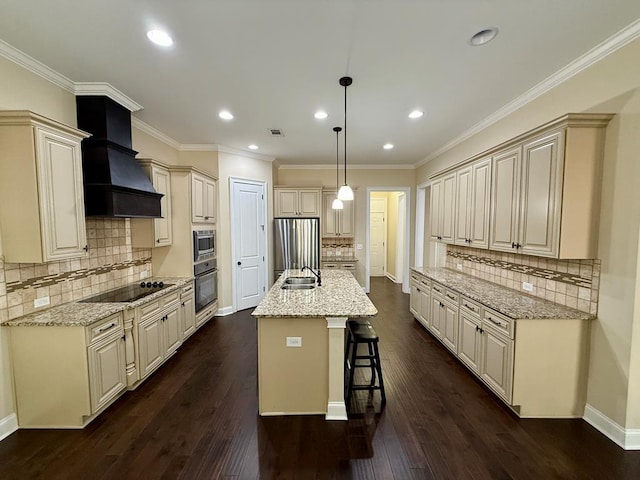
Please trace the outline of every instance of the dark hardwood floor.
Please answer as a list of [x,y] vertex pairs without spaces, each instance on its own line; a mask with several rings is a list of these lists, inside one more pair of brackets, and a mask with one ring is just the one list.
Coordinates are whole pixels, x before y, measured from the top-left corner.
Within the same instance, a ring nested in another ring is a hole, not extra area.
[[248,310],[232,316],[214,319],[181,347],[177,355],[134,392],[127,393],[84,430],[20,430],[0,443],[0,480],[51,479],[393,479],[640,479],[640,452],[625,452],[581,420],[519,420],[414,320],[408,311],[408,296],[387,279],[373,277],[371,299],[380,311],[372,321],[379,335],[387,402],[381,413],[378,391],[371,402],[367,392],[356,392],[352,418],[347,422],[326,422],[321,416],[261,417],[257,415],[255,323]]

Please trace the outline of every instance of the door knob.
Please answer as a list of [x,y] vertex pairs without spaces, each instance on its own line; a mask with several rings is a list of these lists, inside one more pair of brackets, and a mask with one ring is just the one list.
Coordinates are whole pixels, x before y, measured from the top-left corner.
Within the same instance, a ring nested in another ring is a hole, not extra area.
[[237,263],[238,266],[241,266],[241,262],[239,260]]

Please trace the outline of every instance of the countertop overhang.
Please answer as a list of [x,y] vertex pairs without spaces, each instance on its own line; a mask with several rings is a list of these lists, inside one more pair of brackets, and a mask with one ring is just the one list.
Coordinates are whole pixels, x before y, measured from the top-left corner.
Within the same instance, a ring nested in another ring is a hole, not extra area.
[[322,285],[308,290],[287,290],[281,288],[285,278],[311,276],[308,272],[302,272],[298,270],[285,270],[252,314],[255,317],[369,317],[377,315],[377,310],[357,281],[349,271],[339,270],[322,270]]

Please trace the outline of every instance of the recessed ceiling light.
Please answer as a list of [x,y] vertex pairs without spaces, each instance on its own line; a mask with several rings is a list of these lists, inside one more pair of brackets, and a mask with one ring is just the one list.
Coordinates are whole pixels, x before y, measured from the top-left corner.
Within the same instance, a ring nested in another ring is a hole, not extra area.
[[248,146],[249,149],[253,150],[257,150],[260,148],[257,145],[253,144],[252,144]]
[[220,118],[226,120],[230,120],[234,118],[234,117],[230,112],[226,110],[222,110],[218,114]]
[[155,44],[160,46],[167,47],[173,45],[173,40],[165,31],[159,30],[150,30],[147,33],[147,38]]
[[469,43],[473,46],[480,46],[484,45],[492,40],[497,36],[498,32],[498,28],[494,27],[484,29],[480,31],[475,34],[470,38]]
[[394,145],[390,143],[387,143],[383,145],[383,147],[385,150],[389,150],[394,148]]
[[322,111],[317,111],[314,115],[315,118],[318,119],[325,119],[329,116],[328,115],[326,112]]
[[423,116],[423,112],[418,110],[413,110],[415,111],[410,112],[408,116],[412,119],[416,119],[421,117]]

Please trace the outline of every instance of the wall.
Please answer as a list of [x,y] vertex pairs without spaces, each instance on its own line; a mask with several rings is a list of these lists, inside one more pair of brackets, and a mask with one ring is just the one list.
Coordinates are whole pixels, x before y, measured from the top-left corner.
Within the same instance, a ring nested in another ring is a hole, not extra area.
[[638,381],[630,377],[631,359],[639,356],[640,342],[631,343],[638,329],[638,306],[635,294],[637,288],[637,269],[640,217],[640,164],[637,160],[637,153],[640,149],[640,66],[640,40],[635,40],[496,123],[419,168],[417,174],[417,183],[426,182],[430,175],[568,112],[587,112],[616,113],[607,130],[600,215],[599,244],[598,256],[601,266],[598,319],[593,323],[589,372],[588,404],[621,426],[632,429],[640,427],[640,401],[630,402],[633,391],[637,397]]
[[[270,162],[227,153],[218,152],[218,169],[219,175],[218,188],[219,192],[218,199],[219,200],[217,229],[218,235],[218,270],[219,308],[225,313],[230,312],[233,304],[232,275],[231,240],[230,234],[231,230],[230,215],[230,177],[234,177],[266,182],[267,214],[267,219],[273,218],[273,195],[272,163]],[[272,255],[268,255],[269,263],[267,267],[269,281],[272,280],[273,263]],[[268,251],[272,250],[272,228],[267,228]]]
[[[366,239],[366,227],[368,220],[366,216],[367,188],[384,187],[406,187],[411,189],[411,198],[407,205],[410,210],[410,266],[413,262],[414,235],[415,225],[415,185],[414,170],[397,169],[357,169],[348,169],[347,176],[348,182],[355,190],[355,244],[363,244],[363,249],[355,251],[357,262],[356,278],[361,285],[365,285],[365,272],[366,252],[364,245]],[[329,188],[335,188],[335,170],[330,168],[279,168],[277,185],[284,186],[317,186]]]

